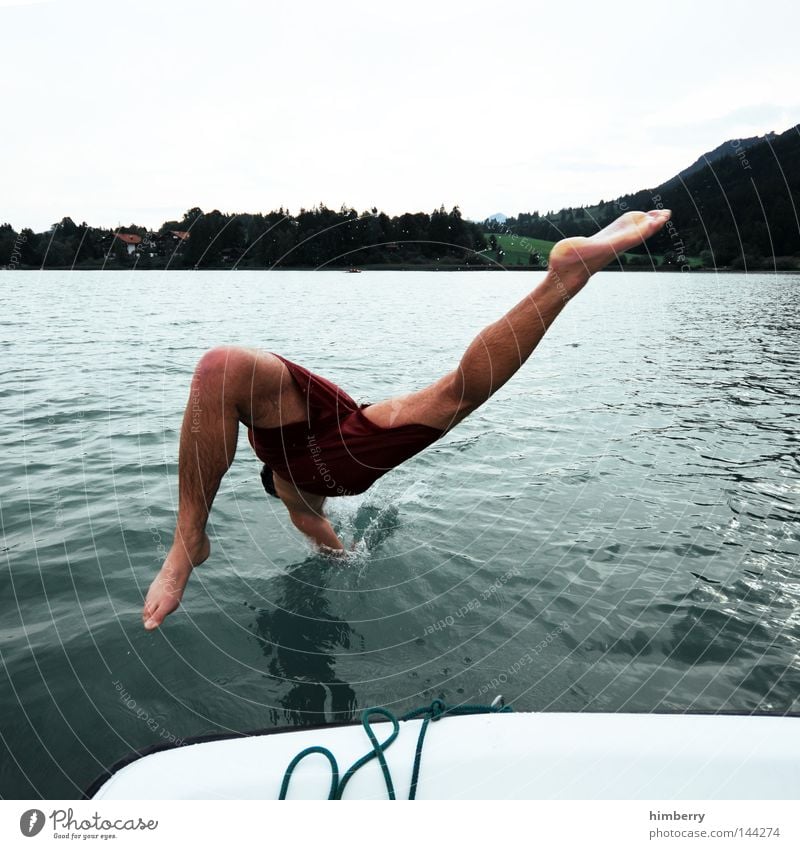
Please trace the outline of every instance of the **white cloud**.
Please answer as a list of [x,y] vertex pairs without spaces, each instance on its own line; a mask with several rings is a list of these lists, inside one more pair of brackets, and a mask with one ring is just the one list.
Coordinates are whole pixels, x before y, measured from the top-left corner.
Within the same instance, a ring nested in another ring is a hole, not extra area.
[[139,2],[135,5],[78,1],[0,7],[5,46],[0,59],[0,102],[5,114],[0,219],[41,228],[65,214],[106,226],[136,220],[153,226],[193,205],[232,211],[347,203],[362,209],[376,205],[392,213],[458,203],[469,216],[590,202],[660,183],[727,138],[784,129],[800,117],[794,37],[799,12],[790,2],[761,4],[757,16],[742,2],[696,4],[676,0],[665,8],[624,1],[604,4],[507,2],[498,8],[475,2],[306,2]]
[[5,7],[22,6],[37,5],[55,2],[55,0],[0,0],[0,8]]

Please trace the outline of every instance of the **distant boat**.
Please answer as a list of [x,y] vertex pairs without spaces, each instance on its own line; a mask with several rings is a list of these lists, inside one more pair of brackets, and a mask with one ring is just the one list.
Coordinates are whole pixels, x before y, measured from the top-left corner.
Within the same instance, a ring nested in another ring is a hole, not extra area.
[[348,269],[348,273],[361,273],[361,269],[360,269],[356,267],[352,267]]

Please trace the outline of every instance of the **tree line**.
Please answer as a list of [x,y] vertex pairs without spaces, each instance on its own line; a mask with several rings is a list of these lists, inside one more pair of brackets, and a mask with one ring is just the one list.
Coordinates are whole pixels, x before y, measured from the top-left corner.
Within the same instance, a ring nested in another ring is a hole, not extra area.
[[331,209],[322,204],[294,215],[282,209],[265,214],[206,212],[196,207],[189,209],[180,220],[165,221],[156,232],[134,224],[112,230],[77,224],[67,216],[40,234],[25,228],[18,233],[8,224],[0,225],[0,264],[14,268],[337,268],[367,265],[425,266],[430,265],[458,266],[487,262],[481,253],[486,246],[482,225],[465,220],[457,206],[448,211],[443,206],[431,213],[417,212],[391,217],[375,209],[360,213],[351,208]]
[[[134,224],[116,230],[90,227],[66,217],[40,234],[27,228],[17,232],[8,224],[0,224],[0,265],[9,268],[329,268],[371,266],[402,267],[496,267],[504,261],[494,233],[552,241],[575,235],[589,236],[628,210],[670,207],[673,218],[661,232],[626,259],[629,266],[639,253],[644,265],[651,253],[663,256],[662,266],[682,266],[688,257],[700,257],[705,267],[800,269],[800,125],[778,135],[727,142],[683,172],[659,186],[588,206],[564,208],[556,212],[524,212],[500,222],[490,219],[480,224],[464,220],[458,207],[391,216],[374,209],[360,213],[343,205],[338,211],[321,204],[293,215],[282,208],[266,214],[207,212],[193,206],[178,220],[166,221],[156,232]],[[529,266],[539,267],[539,255],[531,250]]]

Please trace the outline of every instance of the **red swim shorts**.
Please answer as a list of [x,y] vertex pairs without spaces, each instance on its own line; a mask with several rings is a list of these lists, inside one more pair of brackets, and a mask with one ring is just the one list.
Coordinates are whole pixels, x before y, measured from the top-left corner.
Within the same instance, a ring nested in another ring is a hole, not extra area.
[[257,456],[280,477],[309,493],[328,496],[341,496],[362,493],[384,474],[430,445],[443,435],[443,430],[421,424],[409,424],[385,428],[370,421],[362,412],[369,404],[359,406],[351,397],[335,384],[276,354],[283,361],[307,401],[308,421],[274,428],[248,428],[248,438]]

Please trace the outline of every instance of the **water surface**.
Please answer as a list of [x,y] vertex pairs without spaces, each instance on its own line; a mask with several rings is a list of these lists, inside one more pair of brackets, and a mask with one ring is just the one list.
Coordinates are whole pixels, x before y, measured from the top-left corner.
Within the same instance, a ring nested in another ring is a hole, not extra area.
[[350,719],[363,707],[382,704],[399,713],[432,700],[490,702],[499,691],[516,709],[552,711],[788,711],[800,709],[800,529],[798,350],[800,280],[799,276],[603,273],[568,307],[524,369],[482,409],[426,452],[379,481],[368,494],[330,502],[333,523],[358,552],[345,566],[313,555],[290,525],[280,503],[265,498],[244,432],[211,517],[212,557],[192,577],[181,609],[155,634],[142,631],[141,599],[161,562],[175,523],[177,434],[193,365],[205,349],[225,342],[276,350],[339,383],[359,401],[372,401],[423,386],[454,366],[472,336],[532,288],[536,273],[330,272],[172,272],[4,272],[0,277],[0,346],[3,356],[0,493],[0,657],[0,796],[63,798],[77,796],[105,765],[152,743],[199,734]]

